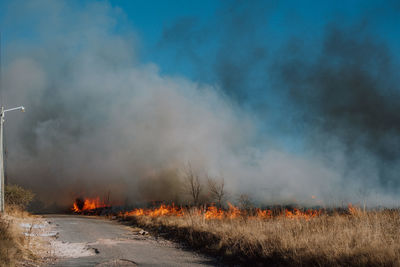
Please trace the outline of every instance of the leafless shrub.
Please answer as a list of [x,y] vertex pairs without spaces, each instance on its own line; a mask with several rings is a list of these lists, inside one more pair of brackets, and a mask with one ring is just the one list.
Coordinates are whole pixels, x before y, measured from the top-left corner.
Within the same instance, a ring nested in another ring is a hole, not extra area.
[[223,177],[218,180],[215,178],[208,176],[207,175],[207,180],[208,188],[211,200],[216,202],[216,203],[218,207],[222,207],[222,204],[226,197],[227,197],[227,193],[225,189],[225,182]]
[[200,179],[199,175],[193,169],[190,163],[188,163],[184,170],[183,179],[184,177],[184,189],[186,192],[191,198],[193,202],[193,205],[196,206],[199,204],[200,195],[202,191],[203,188]]
[[238,199],[237,199],[239,207],[241,210],[245,210],[247,211],[251,210],[254,206],[253,202],[251,198],[248,194],[242,194],[240,195],[239,195]]

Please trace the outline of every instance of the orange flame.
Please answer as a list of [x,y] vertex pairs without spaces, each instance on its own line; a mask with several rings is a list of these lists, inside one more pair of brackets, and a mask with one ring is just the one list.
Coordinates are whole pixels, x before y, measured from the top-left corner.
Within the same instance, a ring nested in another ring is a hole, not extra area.
[[351,203],[349,203],[348,206],[348,210],[350,214],[354,216],[358,216],[362,214],[363,214],[363,212],[359,207],[355,206]]
[[72,210],[75,212],[80,213],[80,212],[93,210],[99,208],[104,208],[109,206],[110,205],[106,205],[104,202],[100,201],[100,198],[98,197],[94,198],[88,198],[84,199],[83,203],[84,204],[78,203],[83,201],[77,198],[73,204],[73,206]]
[[[269,219],[273,218],[273,214],[272,210],[268,209],[264,210],[260,209],[255,209],[254,212],[250,212],[250,214],[240,210],[239,208],[228,202],[228,210],[224,210],[220,208],[214,206],[210,206],[205,209],[198,209],[190,213],[195,216],[203,216],[207,220],[216,219],[214,220],[230,219],[234,219],[246,216],[251,219]],[[182,208],[177,207],[173,205],[163,205],[159,206],[161,207],[150,209],[144,209],[140,208],[125,212],[126,213],[120,213],[121,216],[148,216],[152,217],[173,216],[183,216],[188,213]],[[279,214],[276,214],[275,217],[285,217],[291,219],[303,219],[308,220],[312,218],[320,216],[323,212],[320,210],[314,210],[310,209],[304,211],[297,209],[290,210],[286,209]]]
[[321,215],[321,210],[311,210],[311,209],[304,211],[294,208],[293,211],[288,211],[290,210],[285,209],[285,217],[292,219],[297,219],[301,218],[307,220],[318,216]]
[[268,219],[272,217],[272,211],[270,210],[266,210],[256,209],[256,216],[257,218]]
[[226,217],[230,218],[231,219],[237,218],[238,217],[241,215],[241,212],[239,208],[235,206],[228,202],[229,209],[226,215]]
[[224,215],[224,212],[220,209],[214,206],[209,206],[211,207],[208,207],[204,214],[205,219],[222,219]]
[[125,216],[149,216],[153,217],[168,216],[177,216],[179,217],[184,215],[184,213],[183,209],[176,207],[173,205],[166,205],[162,204],[159,208],[153,209],[144,209],[140,208],[129,211],[124,213]]

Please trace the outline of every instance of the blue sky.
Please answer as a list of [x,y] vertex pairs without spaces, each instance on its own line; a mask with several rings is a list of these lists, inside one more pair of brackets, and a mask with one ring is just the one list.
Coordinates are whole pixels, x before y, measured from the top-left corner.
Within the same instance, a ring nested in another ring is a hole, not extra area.
[[[195,49],[204,52],[203,57],[213,56],[219,44],[218,39],[224,30],[224,17],[231,12],[232,7],[236,6],[239,10],[233,12],[240,13],[240,6],[254,18],[257,34],[261,36],[258,41],[266,44],[267,48],[272,50],[282,45],[290,38],[296,37],[301,38],[303,42],[311,41],[310,43],[319,38],[327,24],[335,24],[343,26],[367,24],[368,29],[374,33],[377,38],[382,38],[398,55],[400,44],[399,27],[400,29],[399,8],[395,1],[365,1],[361,0],[343,1],[317,1],[313,0],[301,1],[233,1],[205,0],[200,1],[168,0],[155,0],[151,1],[139,0],[128,1],[120,0],[110,0],[105,2],[114,7],[120,8],[122,12],[116,30],[121,29],[137,32],[141,45],[141,55],[145,61],[152,61],[160,65],[161,71],[165,73],[188,76],[195,79],[197,75],[192,72],[192,63],[185,53],[180,53],[177,47],[160,47],[164,31],[182,19],[187,19],[195,22],[195,27],[203,28],[205,32],[213,32],[206,38],[209,40],[202,40]],[[8,28],[4,19],[7,15],[7,6],[14,1],[0,1],[0,15],[3,34],[15,34],[28,39],[36,39],[35,34],[26,26],[15,29]],[[104,1],[89,1],[67,1],[72,5],[81,6],[83,11],[88,3]],[[22,17],[19,27],[25,24]],[[21,1],[18,5],[23,5],[25,1]],[[179,53],[179,58],[174,57]]]
[[[257,13],[255,15],[263,18],[256,26],[259,33],[264,35],[261,41],[266,42],[272,49],[283,44],[288,38],[299,37],[306,41],[312,41],[321,37],[323,29],[330,23],[346,26],[367,23],[367,27],[379,37],[386,41],[392,49],[398,52],[400,45],[400,36],[399,31],[400,27],[399,10],[394,8],[396,1],[365,1],[361,0],[345,1],[309,1],[250,1],[244,6],[260,6],[261,12],[249,11]],[[127,17],[127,21],[138,33],[143,44],[142,51],[145,59],[159,63],[163,72],[179,74],[189,68],[185,58],[181,59],[183,66],[168,62],[173,58],[170,54],[176,52],[166,49],[160,49],[159,44],[164,30],[183,18],[189,18],[195,20],[200,25],[205,27],[209,30],[221,28],[221,13],[229,13],[230,6],[239,5],[244,1],[222,1],[214,0],[194,1],[173,0],[169,1],[163,0],[146,1],[142,0],[132,1],[112,0],[108,2],[113,6],[121,8]],[[199,49],[206,45],[218,45],[209,40],[203,44],[199,44]],[[183,74],[194,75],[187,72]]]

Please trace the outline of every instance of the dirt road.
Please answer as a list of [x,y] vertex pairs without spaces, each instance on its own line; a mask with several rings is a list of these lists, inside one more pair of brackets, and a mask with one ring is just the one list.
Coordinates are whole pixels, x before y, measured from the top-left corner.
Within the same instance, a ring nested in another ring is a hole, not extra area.
[[178,245],[169,241],[151,236],[145,233],[141,229],[137,229],[119,224],[115,222],[103,219],[84,216],[53,215],[49,216],[45,216],[45,220],[49,222],[52,227],[52,230],[58,233],[52,244],[52,248],[58,259],[49,266],[143,266],[218,266],[217,262],[212,259],[184,249]]

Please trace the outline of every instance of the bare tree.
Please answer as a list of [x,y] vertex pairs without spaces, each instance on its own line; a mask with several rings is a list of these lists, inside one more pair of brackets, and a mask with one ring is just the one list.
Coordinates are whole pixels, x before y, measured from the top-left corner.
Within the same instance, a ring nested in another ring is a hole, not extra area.
[[208,176],[207,177],[208,187],[210,195],[212,200],[215,201],[218,207],[222,207],[222,202],[226,196],[227,192],[226,194],[225,187],[224,178],[222,178],[218,180],[212,177]]
[[253,202],[251,198],[248,194],[240,194],[238,198],[239,207],[243,210],[250,210],[254,206]]
[[202,190],[202,184],[201,184],[199,175],[193,171],[193,169],[190,163],[188,163],[184,171],[185,189],[185,190],[191,197],[193,201],[193,203],[196,207],[199,203],[199,200],[200,194]]

